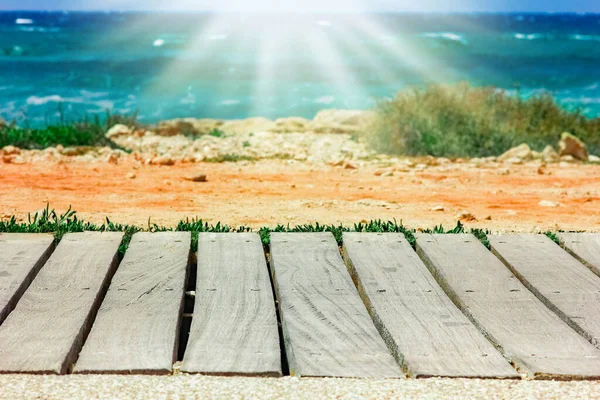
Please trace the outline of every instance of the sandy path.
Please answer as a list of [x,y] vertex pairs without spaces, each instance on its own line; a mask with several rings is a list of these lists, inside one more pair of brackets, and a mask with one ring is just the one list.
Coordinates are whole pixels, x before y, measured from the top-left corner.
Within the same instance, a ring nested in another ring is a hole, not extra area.
[[103,399],[116,398],[139,399],[157,398],[168,399],[192,398],[205,399],[358,399],[466,399],[579,399],[600,397],[600,382],[560,382],[459,379],[393,380],[315,379],[282,378],[278,379],[227,377],[187,376],[156,377],[142,376],[52,376],[9,375],[0,377],[0,399],[28,399],[32,398],[51,399]]
[[[186,164],[171,166],[143,166],[130,160],[116,165],[105,163],[92,164],[76,163],[37,163],[22,165],[0,164],[0,217],[15,214],[24,217],[27,212],[39,210],[48,202],[58,210],[65,211],[71,204],[81,217],[101,221],[108,215],[113,221],[143,225],[151,218],[152,222],[171,225],[183,218],[198,216],[210,222],[222,221],[231,225],[270,226],[279,223],[299,224],[318,221],[322,223],[352,223],[370,219],[401,220],[409,227],[431,227],[440,223],[453,228],[461,211],[468,211],[478,219],[466,225],[502,230],[564,229],[569,230],[600,230],[600,165],[549,165],[541,176],[536,165],[512,166],[508,175],[504,168],[456,164],[401,171],[387,177],[375,176],[376,166],[366,165],[356,170],[271,160],[254,163]],[[208,183],[193,183],[182,178],[197,173],[208,174]],[[559,203],[557,207],[540,206],[542,200]],[[431,211],[435,206],[442,206],[445,211]],[[135,179],[127,178],[134,172]]]

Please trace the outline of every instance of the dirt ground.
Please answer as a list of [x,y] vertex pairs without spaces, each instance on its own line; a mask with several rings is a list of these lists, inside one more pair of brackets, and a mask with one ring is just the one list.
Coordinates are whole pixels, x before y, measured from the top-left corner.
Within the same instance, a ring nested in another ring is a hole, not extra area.
[[[16,215],[24,219],[27,214],[44,208],[47,203],[58,211],[64,211],[71,205],[81,217],[99,222],[108,217],[115,222],[145,225],[150,217],[153,223],[172,225],[181,219],[199,217],[209,222],[256,227],[317,222],[351,224],[369,219],[397,220],[412,228],[426,228],[441,224],[452,228],[463,213],[463,223],[470,227],[483,227],[496,231],[577,230],[600,231],[600,165],[552,164],[542,169],[537,165],[516,165],[505,168],[453,163],[440,166],[398,169],[390,176],[378,176],[376,165],[359,165],[357,169],[279,160],[266,160],[257,162],[181,164],[173,166],[146,166],[127,158],[118,163],[56,163],[0,164],[0,218]],[[184,179],[197,174],[207,174],[207,182],[194,182]]]

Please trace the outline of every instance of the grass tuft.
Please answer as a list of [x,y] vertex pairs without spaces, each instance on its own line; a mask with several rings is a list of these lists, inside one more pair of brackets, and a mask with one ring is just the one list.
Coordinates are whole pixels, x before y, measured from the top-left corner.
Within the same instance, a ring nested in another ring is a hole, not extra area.
[[[188,219],[180,221],[175,227],[167,227],[154,224],[149,220],[145,228],[132,225],[114,223],[108,217],[103,224],[96,224],[78,219],[75,211],[70,208],[63,214],[59,214],[47,205],[45,209],[33,215],[29,214],[26,222],[19,223],[14,215],[9,220],[0,220],[0,233],[53,233],[57,243],[67,233],[90,231],[124,232],[124,238],[119,249],[120,256],[124,255],[134,234],[141,231],[154,232],[162,232],[175,231],[192,233],[192,251],[198,251],[198,234],[203,232],[224,233],[233,233],[256,232],[260,235],[262,243],[266,248],[270,243],[270,235],[274,232],[331,232],[340,246],[342,245],[342,236],[344,232],[402,233],[414,249],[416,245],[415,230],[411,229],[396,221],[372,220],[368,222],[362,222],[349,226],[341,224],[322,224],[318,223],[292,226],[288,225],[278,225],[274,227],[263,227],[257,230],[244,226],[233,227],[219,222],[215,224],[211,224],[201,219]],[[463,224],[459,220],[453,229],[445,229],[442,225],[420,231],[424,233],[437,234],[457,234],[468,233]],[[472,228],[469,232],[474,235],[489,249],[490,245],[487,236],[491,231]],[[559,244],[557,233],[549,232],[545,234]]]
[[562,108],[550,94],[540,94],[524,99],[518,94],[511,94],[494,87],[472,87],[467,82],[454,85],[435,84],[422,88],[412,88],[400,91],[394,99],[381,101],[376,108],[376,117],[367,139],[375,150],[386,153],[417,156],[426,155],[452,157],[473,157],[496,156],[521,143],[526,143],[539,152],[547,145],[555,145],[563,132],[570,132],[585,142],[592,153],[600,152],[600,118],[589,119],[578,110],[571,111]]
[[545,235],[557,244],[560,245],[560,240],[557,234],[553,232],[549,231],[548,231],[544,233],[546,234]]

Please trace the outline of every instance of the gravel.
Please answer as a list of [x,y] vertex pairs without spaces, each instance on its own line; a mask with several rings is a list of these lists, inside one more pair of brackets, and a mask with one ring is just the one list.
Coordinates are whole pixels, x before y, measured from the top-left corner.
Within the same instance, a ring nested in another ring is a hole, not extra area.
[[40,398],[45,399],[63,398],[74,399],[141,399],[154,398],[163,399],[184,398],[217,399],[384,399],[392,398],[417,399],[551,399],[600,398],[600,382],[567,382],[459,379],[393,380],[322,379],[274,378],[212,377],[208,376],[173,376],[163,377],[141,376],[50,376],[28,375],[2,375],[0,379],[0,399]]

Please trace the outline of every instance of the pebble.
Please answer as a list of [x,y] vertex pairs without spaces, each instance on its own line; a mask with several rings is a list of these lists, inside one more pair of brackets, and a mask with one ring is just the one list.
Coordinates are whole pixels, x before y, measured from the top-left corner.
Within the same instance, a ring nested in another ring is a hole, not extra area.
[[205,174],[199,174],[191,176],[190,176],[183,178],[186,180],[194,182],[207,182],[207,175]]
[[455,218],[461,221],[471,222],[476,221],[477,221],[477,218],[472,214],[469,212],[466,211],[459,213]]
[[539,205],[543,207],[554,207],[552,208],[558,207],[562,204],[561,203],[553,201],[547,200],[543,200],[539,202]]
[[441,212],[446,210],[445,209],[443,206],[436,206],[431,209],[431,211]]
[[156,165],[167,166],[171,166],[175,164],[175,163],[172,158],[171,158],[167,156],[158,156],[160,157],[156,157],[151,160],[151,164]]
[[134,179],[136,178],[136,174],[132,172],[132,173],[127,174],[127,179]]
[[356,170],[358,168],[357,165],[349,161],[346,161],[343,166],[345,170],[346,169],[351,170]]

